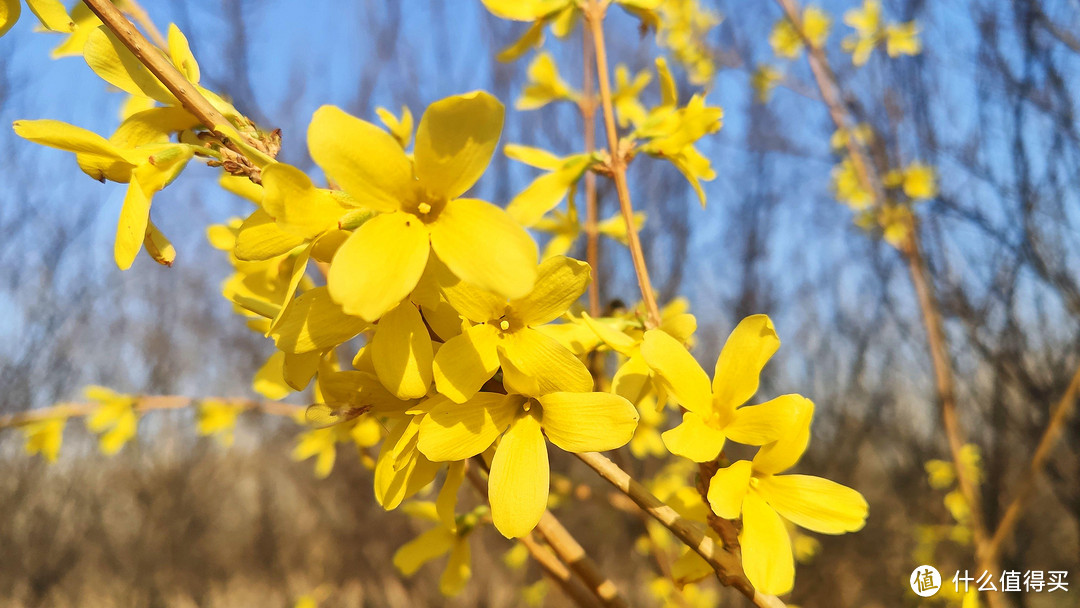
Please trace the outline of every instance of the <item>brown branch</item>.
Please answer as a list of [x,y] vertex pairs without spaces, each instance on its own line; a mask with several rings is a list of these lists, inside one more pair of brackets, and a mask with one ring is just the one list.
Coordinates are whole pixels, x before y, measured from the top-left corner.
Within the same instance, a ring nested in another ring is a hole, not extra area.
[[619,140],[616,127],[603,26],[607,3],[599,0],[590,0],[582,9],[587,28],[592,36],[595,54],[601,102],[610,156],[610,167],[620,205],[620,210],[627,228],[628,246],[630,250],[639,286],[647,313],[647,325],[654,328],[660,324],[660,313],[649,276],[638,232],[634,222],[632,203],[626,177],[627,159],[619,147]]
[[[980,568],[992,572],[999,571],[988,549],[990,541],[982,511],[981,500],[977,486],[968,474],[961,458],[961,451],[965,443],[956,412],[955,377],[938,301],[918,236],[917,224],[913,214],[909,221],[906,240],[899,248],[906,260],[910,277],[915,290],[927,338],[935,380],[935,385],[948,446],[960,490],[970,508],[973,537]],[[776,0],[803,40],[808,52],[808,60],[816,82],[833,121],[837,129],[847,129],[853,123],[840,95],[839,81],[830,67],[823,49],[813,43],[805,33],[796,0]],[[880,171],[873,163],[871,157],[857,138],[849,136],[844,138],[849,157],[861,186],[872,195],[876,208],[882,208],[887,201]],[[986,597],[991,608],[1001,605],[998,593],[988,592]]]
[[[306,409],[302,406],[270,401],[259,401],[244,399],[230,399],[214,397],[196,398],[173,395],[155,395],[153,396],[135,396],[135,409],[139,414],[156,411],[187,408],[208,400],[228,402],[242,407],[247,411],[253,411],[276,416],[295,417]],[[66,402],[49,407],[34,409],[0,416],[0,429],[19,427],[36,422],[58,418],[82,417],[91,415],[100,407],[100,403]]]
[[[571,572],[563,561],[549,548],[544,546],[536,540],[531,533],[519,539],[546,575],[558,585],[560,589],[578,605],[587,608],[599,608],[603,606],[597,596],[578,578]],[[477,467],[468,466],[466,472],[468,478],[471,484],[485,502],[489,502],[486,482],[479,475]],[[477,464],[484,465],[481,459],[477,459]]]
[[[590,315],[595,318],[601,316],[599,275],[598,277],[599,257],[598,207],[596,184],[596,174],[588,170],[585,174],[585,192],[586,214],[585,230],[586,236],[586,260],[593,270],[593,279],[589,286],[588,294]],[[591,155],[595,150],[595,117],[597,102],[594,92],[593,57],[594,42],[588,28],[583,28],[583,94],[579,107],[582,115],[585,152]]]
[[164,50],[168,50],[168,42],[150,18],[148,14],[142,6],[134,0],[126,0],[123,4],[123,11],[132,17],[148,34],[156,46]]
[[[86,4],[148,70],[179,100],[183,107],[193,115],[220,140],[223,145],[247,160],[255,167],[261,167],[274,160],[266,154],[267,150],[263,143],[255,141],[238,131],[170,62],[150,41],[146,39],[110,0],[83,0]],[[257,175],[251,175],[253,181],[258,181]]]
[[785,605],[779,598],[756,591],[743,572],[739,556],[718,546],[700,529],[681,517],[674,509],[661,501],[606,457],[598,453],[574,454],[602,477],[631,499],[645,512],[667,528],[681,541],[701,556],[712,567],[721,583],[734,588],[751,600],[757,606],[764,608],[779,608]]
[[1016,495],[1006,509],[986,549],[985,560],[996,563],[1004,544],[1010,537],[1023,511],[1033,495],[1037,481],[1041,476],[1045,463],[1063,430],[1066,422],[1074,407],[1080,392],[1080,368],[1078,368],[1065,393],[1054,409],[1047,426],[1036,448],[1021,486]]

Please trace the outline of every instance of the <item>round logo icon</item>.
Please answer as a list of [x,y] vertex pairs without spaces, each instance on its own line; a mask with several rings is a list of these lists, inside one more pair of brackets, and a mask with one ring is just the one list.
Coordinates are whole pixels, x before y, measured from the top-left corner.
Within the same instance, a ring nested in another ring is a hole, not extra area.
[[934,567],[927,565],[920,565],[911,573],[910,580],[910,586],[914,593],[921,597],[930,597],[934,595],[939,591],[941,584],[941,577],[939,572]]

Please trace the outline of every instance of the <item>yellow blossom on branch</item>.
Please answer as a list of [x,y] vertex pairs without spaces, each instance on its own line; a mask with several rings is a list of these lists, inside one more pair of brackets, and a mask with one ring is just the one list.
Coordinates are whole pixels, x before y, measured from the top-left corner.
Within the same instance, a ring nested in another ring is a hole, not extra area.
[[24,449],[28,455],[40,454],[50,463],[56,462],[62,445],[63,432],[67,419],[62,417],[56,417],[32,422],[22,426],[21,430],[25,438]]

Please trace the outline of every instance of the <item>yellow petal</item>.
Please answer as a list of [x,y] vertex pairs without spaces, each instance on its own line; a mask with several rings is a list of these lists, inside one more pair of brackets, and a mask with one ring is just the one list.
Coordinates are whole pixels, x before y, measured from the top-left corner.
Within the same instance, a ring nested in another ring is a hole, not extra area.
[[13,123],[13,128],[17,135],[35,143],[79,154],[84,154],[101,157],[134,165],[136,159],[125,154],[122,150],[105,138],[91,131],[60,121],[45,119],[41,120],[18,120]]
[[145,237],[151,202],[150,198],[146,195],[137,178],[133,176],[126,192],[118,224],[114,248],[114,256],[117,266],[122,270],[127,270],[132,264],[136,256],[141,249]]
[[742,509],[742,504],[749,487],[752,470],[750,462],[745,460],[740,460],[727,467],[718,470],[710,482],[707,495],[708,501],[714,513],[720,517],[727,519],[736,519],[740,517]]
[[382,316],[378,324],[371,344],[373,360],[376,373],[385,387],[402,399],[419,398],[426,395],[432,380],[432,367],[433,353],[431,340],[425,324],[418,310],[410,301],[406,300]]
[[[425,456],[415,449],[416,434],[405,435],[410,426],[410,419],[402,419],[391,426],[376,463],[374,485],[376,499],[385,510],[395,509],[402,501],[411,496],[430,483],[435,477],[441,465],[430,461]],[[395,454],[404,454],[400,459]]]
[[237,235],[234,253],[238,259],[245,261],[264,261],[285,254],[304,244],[304,238],[284,231],[276,224],[271,216],[261,209],[257,209],[242,224]]
[[200,71],[199,66],[190,49],[188,39],[175,24],[170,24],[168,29],[167,40],[171,60],[175,67],[192,83],[198,83],[200,79]]
[[86,62],[97,75],[110,84],[126,92],[154,99],[166,105],[177,106],[181,105],[173,95],[123,44],[115,35],[103,25],[89,34],[83,52]]
[[253,380],[253,390],[267,398],[273,400],[282,399],[294,390],[285,382],[283,374],[284,352],[276,351],[257,372]]
[[427,231],[422,223],[412,214],[396,212],[379,215],[366,222],[351,235],[335,254],[328,275],[328,284],[331,296],[348,313],[373,321],[398,304],[416,286],[428,260],[430,249]]
[[339,219],[348,211],[337,202],[331,191],[315,188],[310,179],[301,171],[293,166],[282,163],[276,163],[265,168],[262,173],[263,193],[262,206],[284,231],[306,238],[310,238],[327,231],[337,228]]
[[2,36],[17,22],[21,12],[21,4],[20,0],[0,0],[0,36]]
[[485,7],[494,15],[503,19],[522,21],[533,21],[547,16],[556,11],[560,10],[568,4],[568,0],[481,0]]
[[707,462],[715,459],[723,448],[725,441],[724,433],[706,424],[698,414],[689,411],[683,414],[683,422],[673,429],[667,431],[662,434],[662,439],[665,445],[671,453],[682,456],[696,462]]
[[637,411],[629,401],[617,395],[609,393],[580,393],[558,392],[541,396],[538,400],[543,407],[541,422],[544,432],[551,442],[565,451],[575,453],[612,450],[629,443],[637,426],[639,416]]
[[272,319],[269,327],[265,333],[265,337],[270,337],[273,330],[281,320],[295,300],[293,298],[301,282],[305,278],[311,250],[310,246],[301,251],[293,260],[291,271],[288,276],[288,282],[286,285],[284,293],[281,297],[281,306],[278,312]]
[[546,22],[542,20],[536,20],[514,43],[503,49],[496,55],[496,59],[501,62],[510,62],[514,61],[522,56],[531,49],[538,47],[543,43],[543,35]]
[[440,291],[443,297],[462,317],[478,323],[499,319],[504,314],[506,307],[506,298],[469,284],[457,278],[434,256],[428,267],[436,267],[439,275]]
[[322,168],[329,178],[337,183],[363,206],[376,210],[389,211],[400,208],[401,202],[413,196],[414,182],[410,163],[396,140],[385,131],[372,124],[352,116],[333,106],[322,106],[314,114],[308,130],[308,146],[312,159]]
[[566,196],[571,186],[575,180],[571,180],[564,174],[558,171],[540,175],[510,201],[506,209],[508,214],[517,222],[524,226],[531,227],[538,223],[546,214],[557,206]]
[[564,165],[564,159],[540,148],[533,147],[517,144],[506,144],[503,149],[505,155],[510,158],[531,166],[549,171],[555,171]]
[[775,474],[794,466],[801,457],[808,445],[814,408],[814,404],[811,400],[803,398],[789,400],[789,405],[796,410],[793,421],[782,438],[761,448],[753,459],[753,466],[755,471],[761,474]]
[[72,18],[68,13],[63,3],[58,0],[26,0],[28,6],[44,27],[52,31],[64,33],[69,33],[75,31],[75,24]]
[[546,442],[535,414],[525,413],[514,420],[500,442],[492,461],[489,477],[489,496],[492,520],[497,530],[508,538],[518,538],[530,532],[538,523],[546,509],[550,474]]
[[578,300],[587,288],[591,280],[591,269],[587,263],[561,256],[546,259],[538,266],[535,287],[526,296],[510,301],[509,308],[512,315],[526,326],[541,325],[554,320],[567,311],[572,304]]
[[713,383],[713,393],[718,407],[725,409],[737,407],[750,399],[757,390],[761,371],[767,362],[781,345],[769,316],[760,314],[747,317],[741,321],[729,336],[717,360]]
[[439,519],[444,526],[453,531],[457,531],[456,513],[457,495],[465,477],[466,461],[459,461],[450,463],[436,502],[436,508]]
[[508,298],[522,297],[532,289],[535,282],[538,251],[536,244],[524,229],[513,221],[504,211],[487,202],[470,199],[458,199],[449,202],[431,225],[431,246],[442,261],[461,280]]
[[303,391],[317,372],[322,354],[318,350],[301,354],[285,353],[282,369],[283,380],[295,391]]
[[166,236],[149,220],[143,245],[147,252],[157,263],[171,267],[176,257],[176,252],[175,248]]
[[467,538],[458,538],[451,549],[449,558],[440,580],[440,591],[444,596],[451,597],[460,593],[471,576],[471,567],[470,546]]
[[393,556],[393,565],[405,576],[412,576],[427,562],[437,558],[450,551],[456,540],[456,535],[447,528],[439,526],[423,533],[399,548]]
[[515,415],[521,408],[523,401],[520,397],[491,393],[479,393],[470,400],[459,405],[444,398],[433,399],[436,403],[421,423],[418,446],[421,452],[434,461],[454,461],[467,459],[486,450],[507,427]]
[[499,346],[500,357],[503,365],[504,380],[510,389],[521,394],[535,397],[554,392],[587,392],[592,390],[593,380],[585,365],[570,351],[553,338],[530,328],[524,328],[505,336]]
[[421,304],[421,311],[425,320],[429,326],[440,339],[447,341],[462,333],[462,319],[458,312],[444,300],[434,305]]
[[497,352],[497,331],[492,325],[480,324],[472,327],[461,334],[445,342],[434,358],[434,377],[438,392],[458,403],[462,403],[473,397],[486,381],[492,377],[499,366],[499,360]]
[[[198,119],[181,107],[154,107],[133,114],[126,118],[107,141],[120,148],[133,148],[149,144],[168,144],[172,134],[200,125]],[[258,186],[245,177],[229,176],[247,183],[257,190]]]
[[641,351],[647,363],[654,371],[661,382],[683,407],[692,412],[706,415],[712,411],[712,398],[708,378],[705,372],[683,345],[664,332],[657,330],[648,330],[644,335]]
[[756,589],[764,594],[779,595],[790,592],[794,583],[794,562],[790,539],[785,525],[777,513],[755,491],[747,492],[743,505],[743,529],[738,538],[742,547],[743,565],[746,576]]
[[627,399],[632,403],[638,403],[651,391],[652,387],[650,380],[650,369],[639,351],[631,356],[618,369],[612,379],[611,391]]
[[768,475],[760,478],[758,491],[779,514],[798,526],[823,534],[840,534],[859,530],[864,526],[869,507],[863,496],[855,490],[827,479],[805,475]]
[[296,354],[327,349],[347,341],[365,329],[369,324],[359,318],[345,314],[340,307],[331,300],[326,287],[318,287],[305,292],[295,299],[270,334],[278,348],[284,351]]
[[430,194],[438,198],[453,199],[467,191],[481,176],[489,163],[501,133],[504,113],[503,105],[494,97],[482,90],[448,97],[431,104],[424,113],[418,126],[414,151],[416,175]]
[[775,441],[788,432],[796,421],[799,405],[806,398],[792,394],[781,396],[759,405],[748,406],[737,409],[732,421],[723,428],[729,439],[747,445],[759,446]]

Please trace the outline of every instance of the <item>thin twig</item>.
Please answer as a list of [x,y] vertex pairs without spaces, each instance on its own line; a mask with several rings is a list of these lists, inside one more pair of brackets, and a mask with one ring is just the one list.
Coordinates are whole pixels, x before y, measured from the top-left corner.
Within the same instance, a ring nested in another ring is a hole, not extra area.
[[[988,550],[990,541],[982,511],[981,500],[977,486],[968,474],[961,457],[964,440],[956,409],[955,380],[940,308],[918,236],[917,223],[912,213],[907,228],[907,237],[899,248],[906,260],[910,277],[915,290],[926,333],[935,379],[935,385],[948,446],[960,490],[970,508],[972,533],[980,568],[992,572],[998,571],[996,561]],[[801,37],[807,49],[809,63],[816,82],[836,128],[841,131],[853,126],[847,108],[841,99],[839,81],[829,65],[824,50],[806,35],[795,0],[776,0]],[[884,186],[879,169],[874,165],[862,142],[850,135],[844,138],[849,157],[861,186],[872,195],[876,208],[882,208],[887,202]],[[995,608],[1001,604],[997,593],[990,591],[985,596],[991,608]]]
[[[256,141],[239,132],[169,61],[150,41],[146,39],[110,0],[83,0],[86,4],[148,70],[176,97],[178,101],[221,141],[222,145],[245,158],[255,167],[261,167],[274,160],[266,152],[264,144]],[[258,176],[252,175],[254,182]]]
[[[600,284],[598,274],[599,258],[598,206],[595,173],[588,170],[584,175],[586,216],[585,228],[586,238],[586,261],[593,270],[593,279],[589,286],[588,297],[590,315],[595,318],[601,316],[600,293]],[[589,28],[583,28],[583,90],[582,99],[579,105],[583,121],[583,133],[585,152],[591,155],[595,150],[595,117],[597,102],[594,92],[593,57],[594,42]]]
[[142,6],[134,0],[126,0],[123,4],[123,11],[132,17],[147,33],[153,41],[155,45],[164,50],[168,50],[168,42],[150,18],[148,14]]
[[[134,409],[139,413],[188,408],[205,401],[222,401],[242,407],[247,411],[253,411],[275,416],[292,417],[298,416],[306,409],[302,406],[270,401],[259,401],[244,399],[230,399],[214,397],[196,398],[173,395],[156,395],[152,396],[134,396]],[[100,407],[100,403],[74,402],[65,402],[49,407],[33,409],[2,416],[0,416],[0,429],[13,428],[41,421],[59,418],[77,418],[91,415]]]
[[986,550],[986,559],[996,562],[1004,544],[1011,535],[1024,509],[1033,495],[1037,481],[1041,476],[1046,461],[1061,434],[1078,398],[1080,391],[1080,368],[1078,368],[1065,393],[1054,409],[1044,433],[1037,446],[1020,489],[1006,509],[1002,518],[996,529]]
[[660,313],[649,276],[638,232],[634,222],[634,214],[626,176],[627,162],[619,147],[619,140],[616,126],[603,26],[607,3],[599,0],[589,0],[583,11],[584,18],[593,38],[601,102],[610,156],[610,167],[620,205],[620,210],[626,225],[628,245],[630,250],[639,286],[647,313],[647,325],[652,328],[660,324]]
[[[603,608],[598,598],[566,565],[551,549],[540,544],[531,533],[519,539],[547,576],[552,580],[579,606],[586,608]],[[466,474],[471,484],[485,502],[489,502],[486,482],[480,477],[477,467],[469,466],[466,470]]]
[[779,608],[785,605],[779,598],[756,591],[745,575],[737,555],[718,546],[700,529],[684,519],[671,507],[665,504],[606,457],[598,453],[574,454],[602,477],[631,499],[645,512],[667,528],[681,541],[701,556],[713,568],[722,584],[733,587],[752,600],[755,605],[764,608]]

